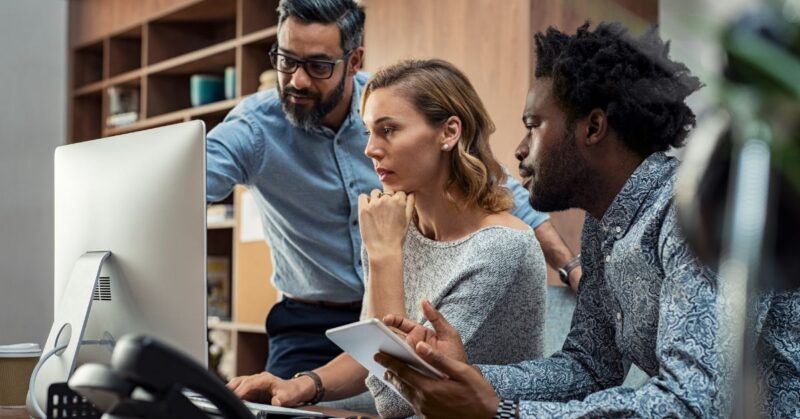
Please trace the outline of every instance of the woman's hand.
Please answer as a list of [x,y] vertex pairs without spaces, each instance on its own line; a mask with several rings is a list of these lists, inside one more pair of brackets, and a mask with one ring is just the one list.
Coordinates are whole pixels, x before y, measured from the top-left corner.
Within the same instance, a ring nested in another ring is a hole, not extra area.
[[243,400],[280,406],[291,407],[296,406],[313,399],[316,392],[316,385],[310,377],[302,376],[288,380],[281,379],[266,372],[253,375],[234,377],[226,386]]
[[363,194],[359,196],[359,224],[362,239],[371,260],[378,260],[387,256],[396,256],[402,254],[402,248],[413,213],[415,200],[413,194],[406,195],[403,191],[390,194],[374,189],[369,196]]

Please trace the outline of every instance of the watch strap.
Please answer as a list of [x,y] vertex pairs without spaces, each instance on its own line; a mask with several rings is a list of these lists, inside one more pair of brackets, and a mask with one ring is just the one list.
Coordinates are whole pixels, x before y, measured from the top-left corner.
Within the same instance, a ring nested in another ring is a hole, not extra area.
[[516,419],[518,416],[518,402],[513,400],[501,399],[496,412],[494,419]]
[[306,404],[312,405],[316,404],[322,400],[325,394],[325,389],[322,383],[321,379],[318,374],[313,371],[303,371],[295,374],[292,378],[298,378],[304,376],[311,378],[314,382],[315,386],[315,396]]
[[577,256],[568,262],[561,268],[558,269],[559,276],[561,280],[564,284],[569,286],[569,276],[570,272],[580,265],[581,260],[580,259],[581,255],[579,253]]

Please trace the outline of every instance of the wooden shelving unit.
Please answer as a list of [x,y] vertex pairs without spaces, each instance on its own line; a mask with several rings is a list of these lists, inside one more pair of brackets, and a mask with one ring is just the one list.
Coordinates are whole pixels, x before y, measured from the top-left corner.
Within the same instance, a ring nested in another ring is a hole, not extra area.
[[[258,90],[260,73],[271,68],[267,54],[270,45],[275,42],[277,34],[277,0],[199,0],[189,2],[182,8],[153,16],[140,23],[118,31],[99,39],[81,43],[71,48],[72,74],[70,97],[72,110],[68,142],[77,142],[159,126],[192,119],[204,119],[214,123],[242,99]],[[189,79],[194,74],[209,74],[222,76],[226,67],[234,67],[236,71],[236,93],[234,98],[199,107],[190,106]],[[139,119],[133,124],[116,127],[106,127],[104,122],[108,111],[107,89],[114,86],[125,86],[139,90]]]
[[[95,2],[92,6],[76,4],[70,21],[71,33],[91,33],[97,36],[82,36],[70,46],[69,117],[68,144],[196,119],[204,120],[208,132],[240,101],[258,90],[260,73],[271,68],[267,53],[277,35],[277,0],[164,0],[160,2],[130,4],[126,6],[131,15],[128,23],[108,25],[108,18],[119,13],[109,3]],[[263,320],[278,295],[270,284],[271,266],[269,249],[265,243],[240,243],[238,237],[241,210],[238,206],[243,189],[239,189],[222,202],[234,205],[235,220],[209,223],[207,231],[208,255],[230,259],[231,317],[209,320],[209,327],[230,333],[231,350],[235,357],[235,374],[250,374],[262,371],[268,350]],[[223,76],[226,67],[234,67],[236,76],[235,97],[192,108],[190,101],[190,79],[193,74],[209,74]],[[123,86],[138,91],[138,120],[125,126],[105,126],[109,110],[108,88]]]

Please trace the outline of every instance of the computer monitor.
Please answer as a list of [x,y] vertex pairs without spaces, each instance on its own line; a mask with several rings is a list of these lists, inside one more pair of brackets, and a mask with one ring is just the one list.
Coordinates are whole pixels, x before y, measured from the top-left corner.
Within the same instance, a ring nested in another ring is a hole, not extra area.
[[113,341],[128,333],[146,333],[174,346],[202,365],[207,366],[205,139],[205,126],[200,120],[59,147],[55,150],[54,297],[54,322],[43,353],[63,344],[68,346],[43,362],[36,378],[34,393],[42,408],[46,407],[47,389],[51,383],[67,380],[76,367],[87,362],[108,363],[111,355],[110,345],[78,345],[79,341]]

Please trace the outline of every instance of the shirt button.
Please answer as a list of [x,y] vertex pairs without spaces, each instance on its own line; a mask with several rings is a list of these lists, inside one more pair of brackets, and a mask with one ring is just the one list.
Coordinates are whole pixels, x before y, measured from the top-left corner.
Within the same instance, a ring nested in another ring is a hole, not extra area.
[[622,319],[622,313],[617,311],[616,316],[617,321],[621,321]]
[[611,261],[611,257],[610,255],[606,255],[605,260],[606,262],[610,262]]
[[622,231],[621,227],[617,226],[615,229],[616,233],[621,233]]
[[352,225],[354,226],[358,226],[358,220],[356,219],[352,221]]
[[351,188],[354,187],[355,184],[354,181],[350,181],[349,183],[349,187]]

